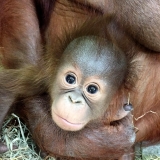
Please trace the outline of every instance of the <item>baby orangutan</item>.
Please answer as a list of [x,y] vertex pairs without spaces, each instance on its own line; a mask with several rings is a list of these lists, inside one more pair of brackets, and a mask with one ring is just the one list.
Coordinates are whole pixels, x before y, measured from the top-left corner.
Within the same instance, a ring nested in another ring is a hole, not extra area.
[[52,117],[55,123],[61,128],[65,130],[72,131],[76,131],[82,129],[86,124],[92,120],[102,117],[107,108],[111,101],[115,93],[123,82],[127,72],[127,63],[126,58],[123,53],[119,51],[116,47],[110,45],[106,40],[95,37],[81,37],[74,40],[69,45],[65,50],[61,59],[60,64],[56,72],[57,72],[51,85],[50,90],[51,100],[52,98],[51,111]]
[[[53,53],[45,56],[43,61],[35,66],[31,66],[20,69],[4,69],[0,74],[0,102],[1,100],[0,109],[0,119],[1,125],[5,118],[13,103],[31,96],[37,96],[46,93],[49,95],[51,108],[48,108],[50,116],[48,115],[57,126],[61,128],[61,132],[71,132],[77,133],[85,128],[89,124],[95,123],[102,119],[116,93],[125,82],[125,78],[128,73],[129,62],[124,53],[119,50],[119,49],[106,39],[96,36],[82,36],[62,44],[60,48],[61,52],[55,49]],[[126,106],[122,107],[125,100],[123,100],[124,102],[121,102],[121,106],[117,106],[118,112],[117,110],[118,115],[115,115],[115,120],[122,119],[128,115],[133,108]],[[129,128],[125,128],[131,133],[125,142],[127,146],[131,146],[134,142],[135,137],[132,124],[130,120]],[[0,148],[0,152],[4,152],[6,149],[3,143]],[[45,115],[46,118],[45,111],[43,115],[39,115],[37,122]],[[32,107],[32,114],[35,114],[34,107]],[[50,132],[53,128],[48,128]],[[22,106],[19,110],[23,110]],[[35,121],[37,116],[34,117]]]

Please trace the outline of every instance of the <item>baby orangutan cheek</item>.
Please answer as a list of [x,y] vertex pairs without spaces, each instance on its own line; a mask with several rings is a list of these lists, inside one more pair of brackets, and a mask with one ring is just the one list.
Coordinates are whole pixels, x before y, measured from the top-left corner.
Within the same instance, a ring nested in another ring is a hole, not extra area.
[[77,131],[82,129],[89,121],[91,116],[90,109],[87,104],[82,101],[82,103],[76,103],[70,100],[70,93],[67,93],[67,94],[60,96],[57,98],[56,98],[52,104],[51,112],[52,114],[52,118],[55,123],[62,129],[68,131]]

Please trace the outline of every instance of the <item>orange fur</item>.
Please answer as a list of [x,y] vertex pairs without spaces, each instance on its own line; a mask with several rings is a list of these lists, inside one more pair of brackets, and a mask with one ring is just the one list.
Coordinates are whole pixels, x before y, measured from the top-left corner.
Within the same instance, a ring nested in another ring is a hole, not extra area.
[[[138,131],[136,134],[136,142],[146,141],[153,142],[158,142],[160,138],[160,54],[153,51],[159,51],[159,37],[157,32],[160,21],[158,20],[159,14],[156,9],[154,10],[150,7],[144,9],[148,9],[147,14],[140,10],[141,14],[136,17],[137,5],[135,9],[134,3],[138,2],[143,6],[142,0],[122,1],[113,1],[112,5],[110,2],[104,4],[105,8],[99,3],[97,4],[89,0],[85,3],[81,0],[74,1],[70,0],[58,0],[54,1],[48,0],[20,0],[0,0],[0,53],[1,63],[4,68],[14,69],[12,70],[7,70],[4,77],[4,72],[1,72],[0,78],[3,80],[0,81],[1,87],[4,83],[6,87],[14,85],[10,79],[17,77],[15,85],[12,89],[21,96],[26,93],[30,96],[36,95],[40,90],[36,87],[42,85],[40,92],[43,93],[45,85],[40,82],[45,80],[50,81],[51,76],[47,73],[55,73],[56,64],[52,65],[49,62],[55,61],[57,64],[60,56],[56,53],[57,49],[57,37],[63,39],[65,31],[70,33],[74,32],[74,26],[81,26],[87,19],[93,20],[97,15],[106,19],[110,16],[112,20],[104,27],[107,37],[125,52],[127,57],[132,60],[130,63],[135,63],[129,72],[129,76],[116,94],[106,113],[105,117],[89,125],[83,130],[77,133],[70,134],[62,131],[51,121],[49,101],[48,97],[41,95],[38,97],[24,99],[23,103],[18,102],[14,109],[18,108],[17,112],[25,119],[32,132],[34,138],[41,149],[47,153],[59,157],[70,157],[74,156],[78,159],[106,159],[111,159],[118,158],[124,155],[128,155],[132,159],[132,146],[134,142],[134,133],[131,115],[125,119],[118,119],[118,114],[119,110],[127,100],[130,93],[130,101],[134,107],[133,116],[134,124]],[[150,18],[144,16],[155,14],[156,11],[155,19],[149,24],[149,28],[145,29]],[[21,84],[19,78],[16,76],[18,72],[23,73],[23,80]],[[3,94],[3,87],[0,94],[4,96],[2,103],[6,103],[5,99],[10,93]],[[11,105],[15,99],[11,96],[8,100],[7,105]],[[31,72],[26,68],[30,66],[35,67],[36,72]],[[44,68],[45,74],[37,71],[43,68],[44,62],[48,62]],[[157,1],[150,6],[159,8]],[[0,111],[4,111],[5,106],[0,106]],[[35,82],[33,86],[27,85],[33,81]],[[6,107],[5,115],[10,109]],[[51,56],[54,52],[57,57]],[[134,14],[130,14],[131,8]],[[157,35],[152,37],[153,33]],[[45,58],[40,61],[41,57]],[[154,42],[150,41],[150,37]],[[152,53],[149,49],[153,49]],[[141,24],[141,17],[143,20]],[[37,74],[35,77],[31,76]],[[27,76],[29,80],[24,77]]]

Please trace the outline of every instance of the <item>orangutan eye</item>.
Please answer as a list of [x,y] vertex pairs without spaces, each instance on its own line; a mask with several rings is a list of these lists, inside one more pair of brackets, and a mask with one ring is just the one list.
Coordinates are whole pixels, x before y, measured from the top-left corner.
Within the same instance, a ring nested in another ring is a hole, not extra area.
[[94,85],[89,85],[87,88],[87,92],[91,94],[95,94],[98,90],[98,87]]
[[76,77],[74,75],[70,74],[69,73],[66,77],[66,82],[69,84],[75,84],[76,82]]

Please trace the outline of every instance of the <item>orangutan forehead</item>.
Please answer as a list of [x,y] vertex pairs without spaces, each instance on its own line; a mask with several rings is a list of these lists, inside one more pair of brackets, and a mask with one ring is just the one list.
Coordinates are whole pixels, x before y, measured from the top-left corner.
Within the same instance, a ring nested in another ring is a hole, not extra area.
[[123,68],[126,66],[126,60],[124,54],[123,54],[113,46],[105,40],[101,38],[97,39],[99,38],[93,36],[89,37],[81,37],[77,39],[76,39],[72,42],[69,45],[66,49],[64,53],[64,61],[66,61],[66,63],[71,63],[76,65],[80,68],[83,73],[89,75],[87,76],[96,75],[101,75],[108,74],[113,71],[118,69]]

